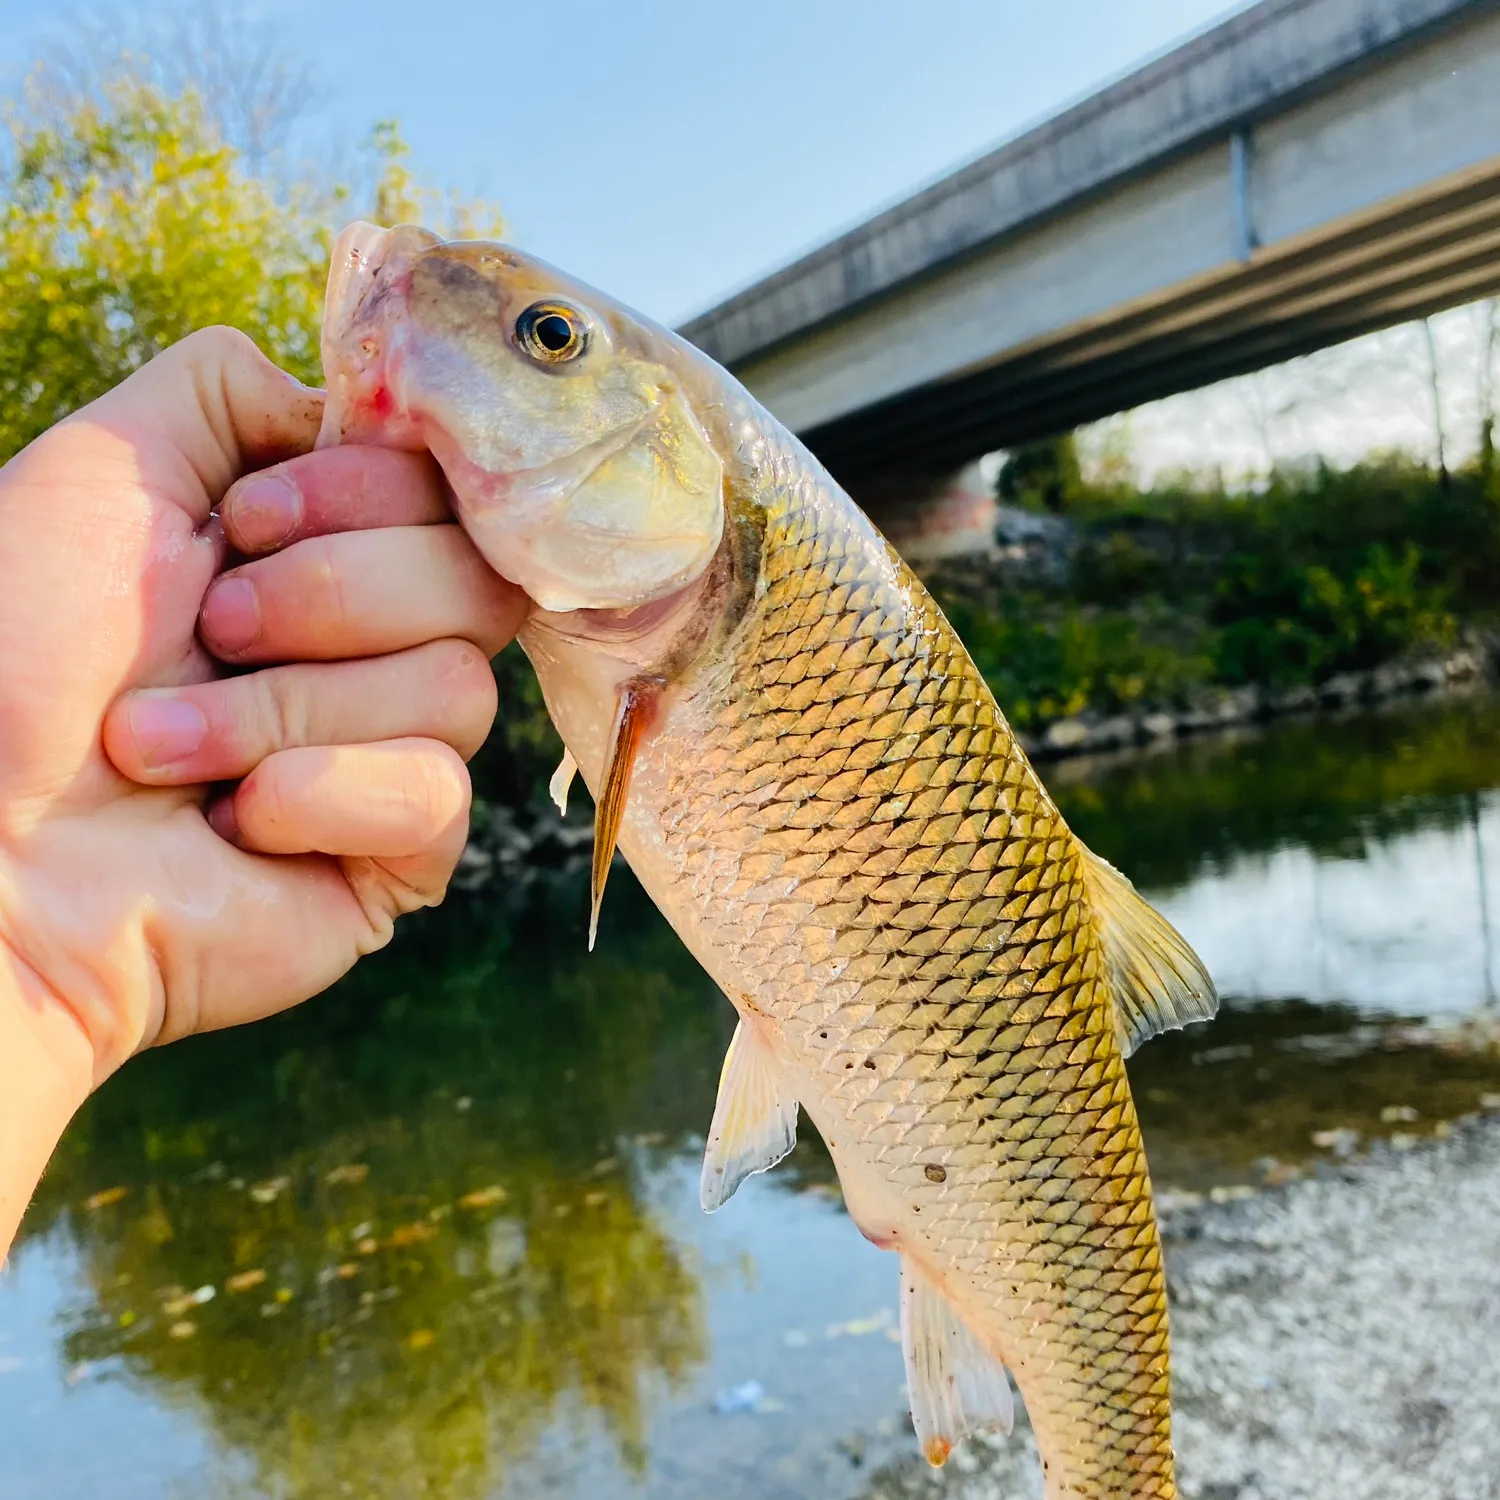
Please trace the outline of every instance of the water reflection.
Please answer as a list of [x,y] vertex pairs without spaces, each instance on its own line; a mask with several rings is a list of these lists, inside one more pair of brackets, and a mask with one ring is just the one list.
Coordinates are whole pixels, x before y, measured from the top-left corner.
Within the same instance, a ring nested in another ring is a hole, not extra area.
[[1360,858],[1374,845],[1420,829],[1460,829],[1470,818],[1469,796],[1500,784],[1500,710],[1492,693],[1438,700],[1415,700],[1337,718],[1323,717],[1172,745],[1149,755],[1118,758],[1114,763],[1063,762],[1045,776],[1080,836],[1106,856],[1127,865],[1137,885],[1156,891],[1178,888],[1206,872],[1225,869],[1235,857],[1296,846],[1322,858]]
[[503,930],[450,921],[407,943],[399,956],[297,1021],[152,1056],[103,1093],[76,1127],[27,1228],[37,1236],[59,1215],[81,1254],[90,1300],[64,1336],[66,1359],[76,1372],[116,1360],[174,1404],[189,1404],[228,1445],[253,1456],[263,1491],[281,1496],[482,1496],[556,1418],[603,1425],[626,1468],[640,1470],[652,1394],[675,1385],[704,1354],[702,1292],[693,1271],[644,1199],[640,1178],[651,1148],[704,1086],[695,1061],[716,1049],[718,1017],[701,982],[665,932],[632,947],[629,967],[607,957],[538,963],[511,949]]
[[1500,715],[1489,695],[1435,703],[1409,703],[1339,721],[1314,720],[1232,740],[1192,744],[1079,781],[1079,768],[1061,766],[1056,792],[1080,834],[1120,863],[1192,940],[1226,997],[1269,999],[1291,996],[1407,1015],[1457,1016],[1494,1003],[1496,970],[1487,869],[1500,869],[1500,797],[1490,790],[1500,778]]
[[[858,1486],[856,1428],[900,1443],[892,1268],[840,1217],[828,1159],[810,1130],[790,1160],[711,1221],[696,1213],[694,1168],[732,1015],[629,880],[614,880],[597,953],[582,952],[583,889],[565,882],[533,891],[526,907],[456,906],[420,925],[327,998],[285,1019],[143,1057],[100,1093],[72,1130],[42,1189],[0,1300],[0,1490],[61,1500],[91,1494],[276,1497],[429,1495],[464,1500],[647,1494],[667,1500],[848,1495]],[[1229,998],[1217,1023],[1153,1041],[1130,1065],[1158,1184],[1197,1189],[1285,1174],[1333,1141],[1425,1131],[1500,1095],[1492,1022],[1491,875],[1500,863],[1500,704],[1482,698],[1300,725],[1102,767],[1055,767],[1049,778],[1079,832],[1167,906],[1207,955]],[[717,1417],[712,1396],[753,1376],[766,1387],[763,1411]]]

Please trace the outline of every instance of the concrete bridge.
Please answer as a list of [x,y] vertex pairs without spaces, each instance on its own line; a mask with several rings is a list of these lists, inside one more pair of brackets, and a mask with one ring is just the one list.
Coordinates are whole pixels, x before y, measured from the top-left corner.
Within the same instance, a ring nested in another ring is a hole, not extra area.
[[691,321],[682,332],[737,373],[768,406],[801,435],[874,514],[937,501],[957,528],[983,524],[973,479],[951,477],[980,455],[1500,290],[1500,0],[1263,0],[1058,116],[968,165]]

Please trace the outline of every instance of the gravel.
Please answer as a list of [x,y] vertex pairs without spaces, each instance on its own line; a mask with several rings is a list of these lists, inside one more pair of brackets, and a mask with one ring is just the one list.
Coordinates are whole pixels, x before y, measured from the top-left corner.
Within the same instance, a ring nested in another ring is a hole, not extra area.
[[[1500,1500],[1500,1122],[1486,1120],[1459,1127],[1450,1137],[1401,1151],[1385,1146],[1359,1161],[1254,1197],[1168,1212],[1165,1221],[1172,1306],[1179,1486],[1190,1500]],[[1038,1500],[1042,1494],[1034,1442],[1019,1420],[1013,1439],[965,1445],[940,1473],[905,1459],[875,1475],[868,1500]]]

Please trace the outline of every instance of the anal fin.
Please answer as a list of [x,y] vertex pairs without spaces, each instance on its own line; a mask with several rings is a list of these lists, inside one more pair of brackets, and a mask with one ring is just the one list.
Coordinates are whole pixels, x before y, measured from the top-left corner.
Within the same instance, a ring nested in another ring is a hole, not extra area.
[[565,748],[563,757],[549,781],[548,789],[550,798],[556,806],[560,815],[565,816],[569,790],[578,770],[578,765],[571,751]]
[[1139,895],[1130,881],[1110,864],[1085,849],[1085,878],[1114,1002],[1117,1033],[1123,1053],[1128,1057],[1141,1042],[1165,1030],[1212,1018],[1218,1008],[1215,988],[1201,961],[1176,930]]
[[900,1256],[900,1329],[913,1424],[924,1456],[935,1467],[941,1467],[954,1447],[968,1436],[987,1431],[1011,1432],[1013,1421],[1013,1399],[1004,1366],[959,1319],[947,1300],[909,1254]]
[[768,1170],[784,1158],[795,1145],[798,1101],[786,1088],[770,1047],[757,1027],[741,1017],[725,1057],[700,1180],[700,1203],[705,1212],[714,1212],[726,1202],[748,1176]]

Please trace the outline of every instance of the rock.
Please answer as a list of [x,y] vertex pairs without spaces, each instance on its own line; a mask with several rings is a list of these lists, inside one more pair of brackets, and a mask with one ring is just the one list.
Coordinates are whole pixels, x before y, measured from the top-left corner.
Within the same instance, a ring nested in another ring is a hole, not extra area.
[[1434,690],[1444,685],[1448,678],[1445,662],[1433,660],[1417,664],[1412,670],[1412,684],[1420,691]]
[[1215,709],[1194,707],[1179,714],[1177,721],[1179,732],[1186,733],[1193,733],[1217,727],[1221,722]]
[[1375,669],[1369,676],[1369,692],[1376,698],[1387,698],[1408,691],[1411,685],[1411,669],[1407,665],[1396,663],[1389,663]]
[[1136,740],[1136,726],[1134,720],[1127,716],[1117,716],[1102,721],[1095,725],[1090,732],[1088,742],[1092,748],[1108,749],[1131,745]]
[[1164,712],[1157,712],[1145,716],[1139,722],[1139,731],[1149,739],[1159,740],[1173,738],[1178,733],[1178,721],[1174,715]]
[[1054,721],[1046,730],[1042,743],[1048,751],[1061,752],[1078,749],[1091,740],[1091,727],[1080,718],[1070,718]]
[[1261,692],[1256,686],[1250,685],[1223,694],[1216,707],[1217,718],[1224,723],[1245,722],[1258,716],[1261,708]]
[[1282,714],[1305,711],[1315,707],[1318,701],[1317,691],[1311,686],[1305,684],[1289,688],[1268,697],[1267,705],[1273,713]]
[[761,1381],[752,1378],[726,1390],[720,1391],[713,1399],[713,1408],[720,1416],[755,1410],[766,1399],[766,1390]]
[[1338,674],[1325,680],[1317,689],[1317,696],[1320,701],[1331,706],[1344,706],[1356,703],[1363,694],[1366,684],[1363,674],[1351,673]]
[[1446,677],[1453,681],[1465,680],[1478,675],[1482,669],[1478,655],[1472,651],[1464,650],[1452,654],[1444,664]]

